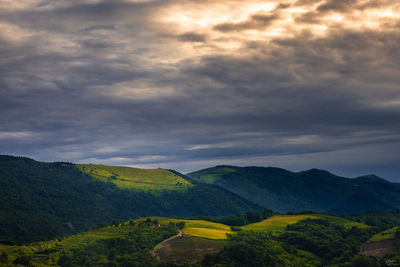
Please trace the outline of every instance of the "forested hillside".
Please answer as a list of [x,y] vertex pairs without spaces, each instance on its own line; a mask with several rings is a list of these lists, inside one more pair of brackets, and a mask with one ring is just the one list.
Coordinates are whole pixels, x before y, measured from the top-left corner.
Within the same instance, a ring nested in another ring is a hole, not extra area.
[[[193,184],[186,180],[186,190],[161,190],[156,192],[144,190],[137,188],[122,188],[110,181],[94,178],[89,174],[81,171],[76,165],[68,163],[42,163],[27,158],[7,156],[0,156],[0,239],[9,239],[19,242],[23,242],[49,239],[79,232],[103,224],[108,224],[114,221],[123,220],[152,215],[165,216],[196,216],[200,215],[215,216],[232,215],[262,208],[220,187],[201,183]],[[172,177],[178,177],[173,173],[163,170]]]
[[347,214],[378,210],[383,211],[393,210],[400,207],[400,184],[390,182],[373,175],[368,175],[353,179],[337,176],[324,170],[314,169],[295,173],[279,168],[219,166],[186,174],[190,177],[200,182],[218,185],[247,199],[272,210],[280,212],[309,210],[320,212],[326,212],[334,214]]

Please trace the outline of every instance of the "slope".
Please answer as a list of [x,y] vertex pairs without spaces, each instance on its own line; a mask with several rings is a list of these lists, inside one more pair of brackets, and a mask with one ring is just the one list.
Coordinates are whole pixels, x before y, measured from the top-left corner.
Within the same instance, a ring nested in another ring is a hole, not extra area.
[[[163,216],[196,216],[200,215],[221,216],[243,213],[249,210],[258,210],[262,208],[220,187],[201,183],[193,184],[188,181],[182,181],[186,186],[185,190],[169,190],[165,188],[158,190],[156,195],[153,191],[143,190],[139,187],[134,190],[121,188],[113,183],[101,180],[81,171],[76,165],[68,163],[43,163],[26,158],[7,156],[0,156],[0,239],[9,239],[21,242],[44,240],[76,233],[101,224],[107,224],[114,221],[154,215]],[[166,181],[172,177],[180,180],[183,176],[175,176],[175,173],[164,170],[162,172],[168,174]],[[163,177],[158,176],[157,180],[161,181]]]
[[94,178],[98,179],[104,182],[109,182],[113,183],[118,187],[122,189],[129,189],[152,192],[157,192],[165,190],[185,190],[193,185],[190,182],[177,174],[165,169],[143,169],[127,167],[86,164],[77,164],[76,167],[83,172],[88,174]]
[[[307,219],[321,219],[326,222],[321,224],[326,226],[333,225],[344,226],[348,229],[355,226],[361,229],[368,229],[366,225],[338,217],[321,214],[305,214],[301,215],[274,216],[262,222],[244,226],[240,232],[232,233],[227,225],[200,220],[180,219],[157,217],[147,217],[113,224],[86,231],[82,233],[54,240],[33,243],[20,246],[0,246],[0,254],[6,253],[8,263],[23,262],[38,266],[78,266],[116,266],[132,266],[125,262],[128,258],[137,264],[133,266],[157,266],[155,257],[183,263],[193,263],[203,259],[207,253],[215,253],[229,246],[242,246],[251,239],[240,243],[233,241],[237,237],[245,237],[254,233],[261,238],[256,244],[262,239],[271,237],[268,232],[273,232],[275,243],[280,235],[287,233],[286,226],[297,224],[320,224],[316,221],[303,221]],[[298,250],[295,254],[300,257],[304,257],[311,261],[318,260],[315,256],[308,252]],[[216,230],[225,232],[225,238],[216,238],[214,234]],[[202,231],[192,233],[190,229],[197,229]],[[231,239],[226,240],[226,234],[231,234]],[[296,251],[293,247],[287,251]],[[350,232],[356,232],[353,228]]]
[[350,228],[354,226],[360,228],[364,228],[368,227],[367,225],[349,220],[344,218],[323,214],[303,214],[299,215],[276,215],[269,218],[260,222],[249,224],[241,228],[244,230],[257,231],[273,231],[271,232],[283,231],[287,225],[296,223],[302,220],[309,219],[322,219],[330,222],[334,224],[341,225],[347,228]]
[[[360,177],[355,179],[340,177],[323,170],[316,169],[295,173],[279,168],[220,166],[214,167],[186,174],[197,181],[221,186],[247,199],[265,207],[281,212],[292,211],[312,210],[319,212],[325,212],[329,211],[335,214],[339,214],[351,212],[361,212],[380,209],[387,210],[400,207],[400,185],[396,183],[391,183],[383,179],[372,175]],[[355,207],[352,211],[346,207],[346,201],[351,201],[351,205]],[[364,203],[373,203],[374,199],[379,201],[379,205],[367,205]],[[357,201],[356,193],[365,196]],[[343,206],[339,204],[343,202]]]

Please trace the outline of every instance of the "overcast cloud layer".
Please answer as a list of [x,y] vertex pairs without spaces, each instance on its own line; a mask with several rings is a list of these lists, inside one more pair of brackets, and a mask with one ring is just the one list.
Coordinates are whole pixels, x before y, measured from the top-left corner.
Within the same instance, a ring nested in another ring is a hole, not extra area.
[[297,171],[317,167],[348,176],[373,173],[400,183],[400,4],[392,0],[295,0],[291,1],[179,0],[152,1],[138,0],[84,0],[80,1],[62,0],[0,0],[0,153],[27,156],[46,161],[62,161],[170,168],[185,172],[219,164],[277,166]]

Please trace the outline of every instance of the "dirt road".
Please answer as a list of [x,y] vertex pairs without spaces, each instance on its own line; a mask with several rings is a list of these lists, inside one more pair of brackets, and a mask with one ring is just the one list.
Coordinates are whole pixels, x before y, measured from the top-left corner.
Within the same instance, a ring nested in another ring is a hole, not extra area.
[[159,260],[160,260],[159,255],[158,257],[157,251],[162,248],[165,244],[167,242],[178,237],[181,237],[183,235],[181,230],[178,229],[178,234],[169,238],[164,240],[158,244],[153,248],[154,249],[149,252],[154,256]]

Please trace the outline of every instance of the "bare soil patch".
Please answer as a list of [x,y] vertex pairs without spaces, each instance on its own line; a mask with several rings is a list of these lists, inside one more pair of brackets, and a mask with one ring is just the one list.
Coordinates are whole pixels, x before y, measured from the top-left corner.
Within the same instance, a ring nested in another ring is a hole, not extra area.
[[384,239],[384,240],[373,242],[363,244],[360,253],[365,255],[372,256],[373,256],[379,259],[383,258],[387,253],[395,251],[394,239]]

